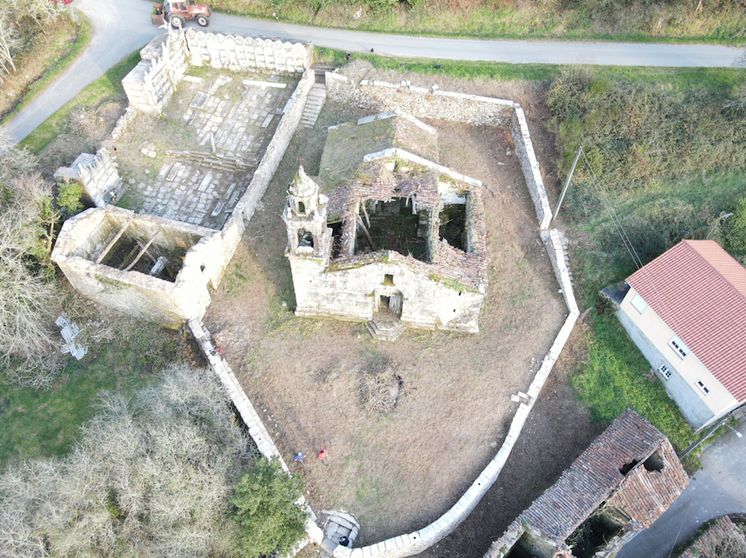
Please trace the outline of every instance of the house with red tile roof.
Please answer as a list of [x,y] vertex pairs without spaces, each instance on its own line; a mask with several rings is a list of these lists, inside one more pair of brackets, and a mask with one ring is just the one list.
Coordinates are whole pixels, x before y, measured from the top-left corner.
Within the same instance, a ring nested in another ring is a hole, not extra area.
[[650,363],[692,427],[698,429],[708,426],[746,402],[746,269],[720,247],[714,240],[684,240],[630,276],[626,281],[629,288],[620,304],[618,317],[632,339]]
[[640,415],[628,409],[613,422],[563,473],[559,480],[539,497],[511,524],[503,535],[491,545],[484,558],[522,558],[527,557],[560,558],[612,556],[637,533],[647,528],[666,510],[688,485],[689,479],[668,439]]

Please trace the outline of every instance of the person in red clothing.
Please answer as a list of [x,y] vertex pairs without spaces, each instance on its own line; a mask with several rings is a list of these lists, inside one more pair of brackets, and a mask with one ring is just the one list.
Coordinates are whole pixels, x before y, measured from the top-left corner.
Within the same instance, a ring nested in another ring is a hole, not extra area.
[[328,463],[326,459],[327,457],[327,452],[324,448],[318,452],[318,457],[324,464],[328,466]]

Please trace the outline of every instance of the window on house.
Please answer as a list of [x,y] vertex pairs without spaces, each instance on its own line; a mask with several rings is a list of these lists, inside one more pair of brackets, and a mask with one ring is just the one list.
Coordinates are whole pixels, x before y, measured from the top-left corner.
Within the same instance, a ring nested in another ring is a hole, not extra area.
[[706,395],[709,393],[709,389],[700,381],[698,380],[696,384],[697,386],[704,395]]
[[384,278],[383,285],[390,286],[394,286],[394,279],[393,274],[385,274]]
[[671,377],[672,373],[670,369],[669,369],[667,365],[664,364],[660,366],[658,370],[663,377],[667,380]]
[[689,354],[690,350],[678,336],[674,336],[669,342],[669,346],[673,349],[680,358],[683,359]]
[[305,211],[305,206],[304,202],[300,202],[299,200],[298,205],[298,213],[301,215],[305,215],[306,209]]
[[648,305],[644,300],[639,294],[635,294],[631,302],[632,306],[640,313],[644,312]]

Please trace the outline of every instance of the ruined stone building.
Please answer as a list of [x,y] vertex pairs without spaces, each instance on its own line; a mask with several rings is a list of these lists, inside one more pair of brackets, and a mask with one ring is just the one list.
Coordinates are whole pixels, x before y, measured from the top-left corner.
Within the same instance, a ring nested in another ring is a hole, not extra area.
[[320,174],[314,181],[301,168],[288,192],[288,203],[283,214],[288,236],[287,256],[290,261],[299,316],[313,316],[365,321],[374,337],[394,340],[407,326],[477,333],[479,314],[486,288],[485,231],[480,182],[437,164],[437,130],[402,112],[392,111],[331,128],[322,154]]
[[[311,44],[199,32],[192,30],[157,36],[141,51],[141,60],[122,82],[130,104],[106,143],[113,148],[79,156],[69,168],[62,166],[54,176],[60,181],[80,183],[89,204],[97,206],[65,221],[51,256],[77,291],[100,303],[136,317],[175,327],[192,318],[202,319],[211,300],[208,285],[216,288],[240,241],[246,222],[251,218],[299,123],[315,76],[309,68],[312,57]],[[174,132],[168,139],[178,146],[156,145],[146,137],[127,137],[127,130],[144,114],[160,114]],[[124,184],[112,155],[116,150],[117,158],[128,157],[131,168],[157,163],[161,169],[146,178]],[[137,202],[127,209],[106,205],[120,203],[124,188]],[[215,71],[189,75],[192,66],[209,66]],[[128,142],[140,142],[133,155],[127,153]]]
[[688,484],[688,478],[667,438],[633,410],[627,410],[583,452],[555,483],[512,523],[504,535],[492,544],[484,558],[585,558],[610,556],[638,532],[649,527],[681,493]]

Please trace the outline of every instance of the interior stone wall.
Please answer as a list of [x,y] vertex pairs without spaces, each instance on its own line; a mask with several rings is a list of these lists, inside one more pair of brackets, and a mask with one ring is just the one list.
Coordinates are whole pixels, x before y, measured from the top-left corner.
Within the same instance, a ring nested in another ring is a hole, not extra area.
[[141,51],[141,62],[123,79],[122,83],[131,105],[140,111],[159,114],[170,100],[177,86],[191,65],[200,66],[208,65],[218,69],[224,68],[233,71],[259,71],[266,70],[283,73],[303,72],[311,66],[313,47],[308,43],[269,40],[235,35],[209,33],[190,29],[182,32],[171,31],[165,35],[159,35]]

